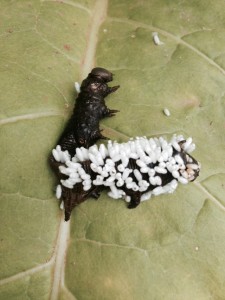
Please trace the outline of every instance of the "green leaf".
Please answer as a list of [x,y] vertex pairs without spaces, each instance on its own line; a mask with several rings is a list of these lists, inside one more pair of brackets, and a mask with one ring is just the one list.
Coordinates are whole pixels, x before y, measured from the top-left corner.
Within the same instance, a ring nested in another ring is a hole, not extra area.
[[[225,197],[225,138],[224,134],[225,124],[225,61],[224,46],[225,6],[224,1],[180,1],[136,1],[74,0],[10,1],[2,0],[0,14],[1,101],[0,126],[1,145],[0,156],[1,195],[0,262],[0,299],[102,300],[193,299],[224,299],[225,291]],[[194,156],[201,162],[202,170],[196,182],[180,186],[174,194],[155,197],[133,210],[128,210],[123,200],[112,200],[104,191],[98,201],[88,200],[73,211],[71,221],[65,223],[54,194],[55,178],[48,165],[48,157],[72,111],[76,94],[74,90],[74,81],[82,81],[94,65],[104,67],[115,73],[113,85],[120,84],[120,89],[108,98],[107,105],[111,108],[120,110],[116,117],[102,121],[101,126],[108,137],[123,142],[134,136],[164,136],[169,138],[175,133],[193,137],[197,147]],[[155,45],[152,35],[156,31],[163,45]],[[171,113],[170,118],[164,115],[163,108],[168,108]]]

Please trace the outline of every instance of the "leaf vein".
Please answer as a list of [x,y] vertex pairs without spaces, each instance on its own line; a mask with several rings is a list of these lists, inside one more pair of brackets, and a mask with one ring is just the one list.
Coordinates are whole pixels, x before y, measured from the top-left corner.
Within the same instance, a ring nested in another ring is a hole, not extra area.
[[62,55],[69,60],[70,60],[77,64],[78,62],[79,64],[79,60],[74,58],[70,56],[64,52],[59,48],[56,46],[45,37],[36,29],[35,31],[37,34],[41,39],[55,50],[59,52]]
[[116,22],[126,23],[127,24],[139,26],[143,28],[144,28],[148,29],[152,31],[156,31],[161,34],[167,37],[172,39],[178,43],[179,44],[181,44],[185,46],[204,59],[210,64],[217,68],[224,76],[225,74],[225,69],[223,69],[220,65],[215,62],[205,54],[203,53],[195,47],[191,45],[185,41],[181,38],[169,32],[157,27],[146,24],[141,22],[125,19],[111,17],[109,20]]
[[59,112],[55,111],[51,111],[47,112],[43,112],[20,115],[6,118],[0,120],[0,125],[4,125],[6,124],[13,123],[26,120],[31,120],[41,118],[49,117],[54,116],[58,116],[63,115]]
[[32,71],[17,63],[16,62],[7,60],[6,62],[12,64],[14,64],[27,72],[28,72],[34,76],[35,76],[39,78],[45,82],[46,82],[50,85],[57,90],[57,91],[63,98],[66,104],[67,105],[68,105],[68,101],[65,95],[61,92],[59,88],[52,83],[41,75],[33,71]]
[[86,11],[90,16],[91,12],[87,7],[86,7],[78,3],[75,3],[71,1],[67,0],[60,0],[62,1],[56,0],[45,0],[42,2],[53,2],[63,4],[69,5],[75,8],[76,8]]
[[111,243],[105,243],[98,241],[90,239],[85,238],[81,238],[76,240],[78,242],[86,242],[95,244],[97,246],[112,247],[116,247],[125,249],[136,250],[142,252],[146,255],[147,255],[148,251],[148,250],[143,248],[132,246],[123,245]]
[[211,194],[209,192],[205,187],[203,187],[201,183],[197,182],[193,182],[193,184],[194,184],[202,191],[206,194],[209,199],[221,209],[224,211],[225,211],[225,206],[222,204],[221,203],[218,199]]

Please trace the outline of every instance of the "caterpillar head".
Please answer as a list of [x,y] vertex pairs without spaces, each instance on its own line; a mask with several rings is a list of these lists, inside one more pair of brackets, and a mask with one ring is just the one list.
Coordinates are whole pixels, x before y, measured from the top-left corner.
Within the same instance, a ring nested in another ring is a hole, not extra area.
[[101,79],[105,82],[109,82],[113,80],[113,74],[107,70],[103,68],[99,67],[92,69],[91,73],[90,74],[91,76],[100,78]]

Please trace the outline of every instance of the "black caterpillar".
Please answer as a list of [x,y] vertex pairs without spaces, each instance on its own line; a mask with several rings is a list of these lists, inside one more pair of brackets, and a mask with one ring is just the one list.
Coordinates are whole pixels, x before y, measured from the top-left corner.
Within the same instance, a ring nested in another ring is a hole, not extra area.
[[185,184],[196,179],[199,173],[200,167],[198,163],[189,153],[193,151],[195,147],[191,138],[185,139],[181,136],[174,136],[169,143],[163,137],[147,139],[147,137],[137,138],[126,143],[120,144],[109,141],[107,146],[101,144],[98,148],[95,144],[98,139],[106,137],[101,135],[99,127],[99,120],[105,117],[112,116],[118,111],[108,109],[105,104],[104,97],[117,90],[119,86],[112,87],[108,87],[107,83],[112,81],[112,74],[108,71],[102,68],[94,68],[81,85],[81,91],[78,96],[73,114],[55,149],[53,149],[50,161],[60,181],[56,189],[56,197],[62,200],[65,210],[65,221],[69,220],[73,208],[90,197],[98,198],[102,190],[106,187],[110,188],[109,196],[113,198],[124,198],[129,203],[128,208],[135,208],[140,202],[148,199],[153,195],[157,195],[165,193],[171,193],[176,189],[178,182]]
[[72,115],[64,131],[57,144],[61,146],[63,150],[67,150],[71,155],[75,155],[75,149],[82,146],[87,148],[94,144],[97,140],[102,139],[106,138],[101,134],[101,130],[99,128],[99,122],[102,118],[114,116],[114,114],[119,110],[111,110],[106,106],[104,98],[117,90],[119,86],[110,87],[106,84],[114,79],[112,73],[102,68],[94,68],[85,80],[81,84],[80,92],[76,100],[74,110]]
[[[97,67],[93,69],[88,75],[88,77],[82,82],[78,96],[75,102],[73,113],[56,145],[60,145],[62,150],[68,151],[69,155],[74,155],[77,148],[82,146],[87,148],[96,143],[97,140],[102,139],[108,139],[102,135],[99,126],[99,122],[102,118],[114,116],[119,110],[110,109],[106,106],[104,98],[117,90],[120,86],[109,87],[107,83],[113,81],[113,74],[106,69]],[[51,166],[59,178],[61,178],[58,168],[59,164],[51,154],[50,161]],[[71,209],[75,206],[73,198],[72,194],[69,197],[72,203],[68,204]],[[96,197],[95,192],[92,196]],[[80,196],[82,199],[82,192]]]

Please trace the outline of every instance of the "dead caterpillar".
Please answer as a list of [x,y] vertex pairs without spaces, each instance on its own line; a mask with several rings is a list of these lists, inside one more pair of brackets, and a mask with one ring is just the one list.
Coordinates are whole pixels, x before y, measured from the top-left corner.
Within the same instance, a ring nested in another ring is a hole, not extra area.
[[152,195],[156,196],[165,193],[172,193],[177,187],[178,183],[186,184],[190,181],[194,181],[199,174],[200,169],[200,165],[190,154],[195,148],[191,138],[185,139],[181,136],[174,135],[169,143],[163,137],[146,139],[146,137],[132,139],[126,143],[120,144],[116,142],[109,141],[107,146],[101,144],[100,146],[94,145],[87,149],[83,147],[74,149],[76,154],[73,157],[68,151],[64,151],[60,145],[53,149],[52,154],[58,166],[58,175],[60,182],[56,189],[56,197],[62,200],[65,210],[65,221],[69,221],[72,209],[90,197],[98,198],[102,190],[107,187],[109,190],[108,195],[114,199],[123,198],[129,203],[128,208],[135,208],[140,202],[149,199]]
[[88,76],[82,83],[80,88],[80,92],[76,100],[74,109],[72,115],[57,144],[60,145],[62,150],[67,150],[71,155],[75,155],[75,149],[82,146],[87,148],[94,144],[98,139],[106,139],[101,133],[99,126],[99,122],[102,118],[114,116],[118,110],[111,110],[106,106],[104,98],[111,93],[115,92],[120,86],[109,87],[107,83],[113,80],[113,74],[107,70],[102,68],[94,68]]

